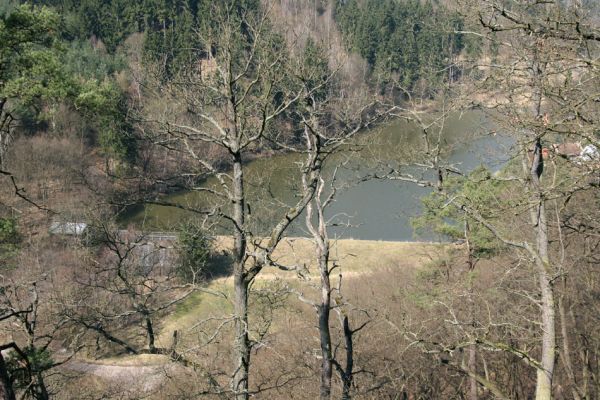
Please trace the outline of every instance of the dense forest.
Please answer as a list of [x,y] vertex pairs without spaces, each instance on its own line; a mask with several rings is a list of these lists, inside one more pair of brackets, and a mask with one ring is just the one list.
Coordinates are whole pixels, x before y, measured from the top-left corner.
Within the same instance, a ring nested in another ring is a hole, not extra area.
[[[198,33],[211,30],[211,1],[86,2],[56,1],[36,2],[45,7],[46,16],[39,15],[40,21],[27,21],[30,26],[40,23],[46,24],[47,56],[51,56],[56,64],[53,71],[44,71],[46,78],[57,80],[46,84],[48,92],[20,96],[28,101],[65,101],[87,110],[85,130],[95,131],[92,137],[106,152],[125,160],[132,160],[135,154],[134,143],[126,138],[128,127],[123,117],[127,114],[127,88],[124,79],[131,61],[131,47],[126,45],[126,40],[137,34],[141,35],[141,43],[136,44],[140,63],[144,66],[160,65],[165,75],[172,77],[180,70],[208,52],[203,47]],[[335,18],[344,37],[348,50],[360,54],[372,68],[370,81],[384,92],[396,83],[405,90],[414,91],[416,83],[420,83],[421,95],[433,95],[440,80],[453,79],[452,72],[444,73],[462,49],[462,35],[450,33],[444,26],[459,30],[461,22],[459,17],[429,3],[410,2],[400,3],[390,1],[359,4],[355,2],[336,3]],[[23,103],[23,128],[31,130],[46,128],[47,118],[36,110],[44,107],[40,104],[32,108]],[[257,10],[259,6],[257,0],[234,4],[241,9]],[[38,40],[32,37],[23,39],[23,45]],[[52,84],[60,86],[60,91],[52,92]],[[4,7],[15,8],[17,3],[9,3]],[[28,29],[26,24],[11,29]],[[370,13],[360,12],[363,7],[368,8]],[[384,20],[383,26],[376,26],[380,20]]]
[[[433,87],[438,87],[440,80],[454,79],[454,73],[449,69],[464,46],[464,39],[461,33],[463,22],[459,14],[439,5],[435,6],[429,2],[412,1],[398,2],[392,0],[384,1],[354,1],[339,1],[335,10],[335,16],[350,50],[360,54],[374,70],[376,75],[386,76],[391,74],[407,90],[413,91],[419,82],[425,93]],[[383,78],[383,84],[389,84],[389,78]]]
[[[600,10],[592,1],[416,0],[45,0],[0,2],[0,399],[194,399],[201,398],[362,399],[600,399],[600,338],[598,331],[600,244],[600,72]],[[366,209],[385,212],[384,223],[412,233],[398,242],[381,220],[365,221],[356,216]],[[370,225],[368,239],[361,236],[362,225]]]

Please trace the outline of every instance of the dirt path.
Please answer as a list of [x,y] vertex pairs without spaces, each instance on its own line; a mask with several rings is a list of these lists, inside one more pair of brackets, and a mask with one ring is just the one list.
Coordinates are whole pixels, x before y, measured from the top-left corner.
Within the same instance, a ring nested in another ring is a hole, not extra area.
[[155,390],[163,381],[168,373],[172,372],[173,366],[169,364],[159,365],[112,365],[100,364],[78,360],[72,360],[64,365],[64,368],[76,372],[93,375],[113,382],[129,390],[149,392]]

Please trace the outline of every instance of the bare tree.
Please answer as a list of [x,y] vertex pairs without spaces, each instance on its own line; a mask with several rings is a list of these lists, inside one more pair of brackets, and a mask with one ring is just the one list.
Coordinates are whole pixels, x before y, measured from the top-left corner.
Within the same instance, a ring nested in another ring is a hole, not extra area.
[[598,145],[598,139],[593,132],[597,125],[593,110],[598,79],[596,63],[597,55],[598,29],[578,4],[566,5],[556,2],[538,2],[531,4],[516,2],[509,4],[493,1],[480,2],[472,9],[485,35],[493,35],[501,46],[497,64],[479,66],[486,75],[486,89],[491,83],[500,96],[500,100],[485,102],[498,110],[504,121],[510,121],[508,128],[519,143],[523,171],[520,180],[528,202],[530,236],[515,240],[489,223],[488,228],[506,244],[524,250],[535,265],[538,282],[540,314],[540,360],[532,365],[537,369],[536,400],[552,399],[552,385],[556,361],[556,300],[554,284],[556,277],[563,273],[555,261],[551,260],[547,204],[548,199],[564,197],[585,187],[582,183],[589,172],[584,169],[579,177],[571,178],[569,184],[559,183],[556,179],[556,172],[545,181],[543,175],[548,166],[545,162],[549,154],[550,140],[567,142],[578,137],[592,144]]
[[[332,287],[331,274],[339,265],[332,261],[330,255],[332,245],[329,236],[329,228],[332,223],[339,222],[325,216],[327,207],[334,201],[338,190],[336,179],[337,171],[341,166],[336,164],[336,155],[347,151],[354,138],[358,133],[390,115],[390,107],[381,106],[372,96],[364,93],[358,98],[344,97],[340,83],[336,81],[336,68],[330,76],[319,70],[318,61],[327,59],[322,49],[309,49],[303,72],[306,91],[307,106],[299,109],[299,118],[302,122],[307,152],[318,160],[312,172],[304,171],[302,177],[303,194],[312,196],[306,207],[305,225],[315,246],[315,257],[320,279],[318,290],[320,294],[319,301],[312,301],[301,294],[300,299],[314,307],[317,313],[321,352],[320,387],[320,397],[328,400],[331,396],[333,367],[339,372],[343,388],[343,398],[349,398],[353,376],[353,335],[367,324],[351,330],[347,314],[342,315],[341,310],[344,306],[340,288]],[[340,324],[345,339],[346,357],[345,368],[337,359],[332,344],[330,313],[335,309],[340,315]],[[337,292],[336,304],[332,304],[332,295]],[[316,179],[316,189],[311,186]]]
[[[50,370],[68,362],[78,349],[79,334],[75,334],[69,337],[69,343],[73,351],[62,357],[57,358],[56,346],[70,327],[69,321],[61,317],[60,313],[54,306],[53,293],[47,289],[52,284],[51,279],[47,274],[42,274],[39,278],[31,281],[23,281],[2,277],[1,303],[3,312],[1,321],[12,319],[11,323],[2,327],[3,332],[12,336],[14,341],[1,345],[2,350],[9,350],[7,360],[3,357],[0,361],[0,377],[3,381],[3,389],[8,399],[16,394],[20,392],[21,398],[49,399],[52,394],[48,387],[46,380]],[[8,382],[3,380],[9,376]]]
[[[80,287],[74,299],[69,299],[64,308],[65,318],[79,325],[96,336],[96,352],[100,351],[99,344],[100,338],[128,353],[135,354],[147,353],[167,355],[177,361],[180,355],[176,353],[175,343],[170,347],[161,347],[156,344],[156,320],[196,291],[202,289],[193,282],[183,282],[178,275],[175,267],[176,257],[173,247],[175,238],[171,238],[171,243],[165,243],[165,238],[154,238],[143,233],[119,230],[109,224],[96,223],[94,227],[92,254],[80,271],[75,272],[75,279]],[[140,327],[142,341],[134,327]]]
[[[215,8],[214,27],[201,34],[206,54],[190,70],[156,90],[155,95],[167,100],[159,115],[144,117],[145,130],[152,133],[150,141],[190,160],[193,170],[185,173],[191,183],[208,173],[217,179],[218,185],[213,188],[201,188],[194,184],[191,188],[207,195],[205,204],[201,207],[158,201],[149,202],[183,208],[201,215],[214,216],[228,223],[228,230],[234,240],[232,251],[234,296],[234,319],[233,371],[231,379],[231,389],[237,399],[249,398],[249,373],[252,342],[249,336],[248,305],[249,288],[256,277],[265,266],[277,265],[270,258],[289,226],[302,212],[312,197],[317,185],[315,169],[321,161],[313,152],[302,150],[303,143],[287,142],[287,149],[304,155],[300,168],[307,178],[306,189],[295,203],[285,207],[280,218],[274,222],[268,232],[253,232],[252,208],[245,184],[245,161],[264,144],[282,142],[276,121],[306,97],[305,88],[294,79],[295,73],[290,67],[289,55],[277,35],[269,27],[268,12],[245,10],[231,2]],[[221,149],[225,159],[215,159],[206,155],[212,149]],[[223,164],[231,172],[223,172]]]

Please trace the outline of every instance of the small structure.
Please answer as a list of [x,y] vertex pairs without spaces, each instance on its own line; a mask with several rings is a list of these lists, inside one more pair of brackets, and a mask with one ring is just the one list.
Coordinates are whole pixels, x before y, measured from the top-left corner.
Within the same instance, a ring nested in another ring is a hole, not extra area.
[[552,145],[553,152],[557,155],[565,158],[578,164],[587,163],[600,160],[600,151],[595,145],[589,144],[584,147],[578,142],[564,142],[566,143]]
[[594,145],[591,144],[584,147],[578,159],[579,160],[583,162],[587,162],[596,161],[600,160],[600,152],[598,148]]
[[555,154],[568,159],[572,159],[578,157],[582,154],[582,147],[580,143],[576,142],[567,142],[559,144],[553,144],[552,147],[553,151]]
[[53,222],[50,226],[49,233],[55,235],[59,235],[76,236],[80,237],[84,235],[88,227],[88,224],[81,222]]

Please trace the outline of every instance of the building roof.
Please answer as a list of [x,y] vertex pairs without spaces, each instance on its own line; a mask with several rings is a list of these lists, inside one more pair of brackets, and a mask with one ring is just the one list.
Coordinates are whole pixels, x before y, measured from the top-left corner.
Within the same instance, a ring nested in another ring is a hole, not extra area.
[[48,231],[52,234],[71,235],[78,236],[82,235],[87,228],[88,224],[80,222],[53,222]]
[[565,142],[560,144],[553,144],[553,148],[556,153],[561,156],[568,157],[575,157],[580,155],[582,151],[581,143]]

